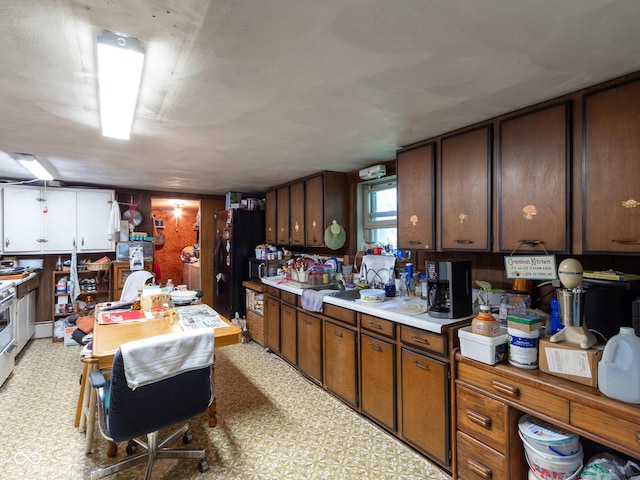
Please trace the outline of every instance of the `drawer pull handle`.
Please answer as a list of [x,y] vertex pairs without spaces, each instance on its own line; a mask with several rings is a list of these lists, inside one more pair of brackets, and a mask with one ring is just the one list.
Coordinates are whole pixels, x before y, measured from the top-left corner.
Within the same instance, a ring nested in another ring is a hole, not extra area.
[[640,431],[637,431],[636,434],[636,440],[639,444],[640,442]]
[[332,333],[334,333],[332,334],[338,337],[342,337],[341,338],[343,337],[342,333],[334,330]]
[[424,370],[429,370],[429,369],[428,365],[424,365],[420,363],[420,362],[416,360],[416,361],[411,362],[414,363],[412,364]]
[[479,425],[486,428],[491,428],[491,418],[474,411],[468,408],[466,413],[467,417],[470,421]]
[[368,346],[373,350],[377,352],[382,352],[382,348],[376,345],[369,343]]
[[612,242],[624,245],[636,245],[640,244],[640,241],[632,239],[612,239]]
[[452,241],[457,244],[464,244],[466,245],[475,243],[471,240],[463,239],[456,239]]
[[423,343],[424,344],[429,345],[429,343],[428,339],[419,337],[414,335],[410,338],[413,340],[419,343]]
[[368,325],[373,328],[380,329],[382,329],[382,326],[379,324],[377,324],[372,322],[368,322]]
[[500,392],[513,397],[520,397],[520,392],[519,388],[506,384],[505,384],[495,379],[491,381],[493,388]]
[[311,321],[308,319],[304,319],[304,323],[307,325],[311,325]]
[[492,478],[492,471],[488,468],[473,459],[468,459],[467,462],[468,468],[483,478]]

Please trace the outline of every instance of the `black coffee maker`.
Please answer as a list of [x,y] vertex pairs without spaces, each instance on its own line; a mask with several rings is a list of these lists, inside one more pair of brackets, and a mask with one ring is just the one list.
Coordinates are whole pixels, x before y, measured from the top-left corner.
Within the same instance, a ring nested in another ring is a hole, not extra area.
[[427,274],[428,312],[432,317],[454,319],[472,315],[472,297],[471,262],[467,260],[459,260],[437,261],[427,260],[425,266]]

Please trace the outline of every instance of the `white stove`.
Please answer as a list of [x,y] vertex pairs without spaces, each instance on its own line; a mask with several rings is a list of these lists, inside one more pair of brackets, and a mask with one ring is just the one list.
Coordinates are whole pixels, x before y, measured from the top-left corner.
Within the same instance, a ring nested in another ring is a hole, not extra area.
[[0,281],[0,385],[2,385],[12,372],[15,364],[16,344],[14,337],[14,327],[16,307],[16,289],[12,281]]

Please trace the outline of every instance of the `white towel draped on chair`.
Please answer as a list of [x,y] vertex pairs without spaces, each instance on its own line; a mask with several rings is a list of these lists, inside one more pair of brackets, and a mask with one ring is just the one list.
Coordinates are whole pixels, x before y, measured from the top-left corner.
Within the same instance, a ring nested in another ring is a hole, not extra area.
[[[151,337],[122,344],[120,348],[125,368],[125,373],[128,385],[132,389],[162,380],[178,374],[197,369],[213,364],[214,338],[214,330],[209,328],[190,330]],[[149,355],[152,350],[156,351],[159,355]],[[149,358],[158,358],[158,361],[149,361]],[[178,337],[183,341],[177,342]]]

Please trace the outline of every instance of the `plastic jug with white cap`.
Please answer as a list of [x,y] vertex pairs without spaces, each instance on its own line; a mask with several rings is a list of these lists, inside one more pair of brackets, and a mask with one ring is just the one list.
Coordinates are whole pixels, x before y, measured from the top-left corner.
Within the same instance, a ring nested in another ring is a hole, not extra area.
[[636,404],[640,403],[640,338],[636,336],[633,327],[621,327],[619,333],[611,338],[605,345],[603,356],[598,365],[598,389],[607,396],[619,400]]

